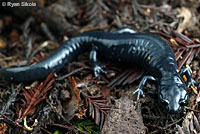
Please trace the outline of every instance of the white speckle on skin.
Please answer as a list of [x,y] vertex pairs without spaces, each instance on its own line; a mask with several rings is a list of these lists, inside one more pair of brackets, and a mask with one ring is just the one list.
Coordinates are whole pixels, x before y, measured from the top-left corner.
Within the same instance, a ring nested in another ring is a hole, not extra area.
[[143,44],[144,42],[144,40],[141,40],[140,44]]
[[69,55],[69,50],[68,49],[65,51],[66,55]]
[[72,47],[68,46],[69,51],[72,52],[73,52],[73,51]]
[[133,49],[132,53],[135,53],[136,49],[134,46]]
[[136,38],[135,45],[138,45],[138,40]]
[[77,48],[81,47],[80,46],[79,43],[76,43]]
[[76,44],[73,44],[72,46],[74,49],[75,51],[76,47]]
[[128,52],[129,54],[133,48],[131,47],[134,47],[130,45]]
[[62,60],[59,60],[58,63],[61,64],[62,64]]
[[145,45],[146,47],[149,43],[149,42],[148,40]]

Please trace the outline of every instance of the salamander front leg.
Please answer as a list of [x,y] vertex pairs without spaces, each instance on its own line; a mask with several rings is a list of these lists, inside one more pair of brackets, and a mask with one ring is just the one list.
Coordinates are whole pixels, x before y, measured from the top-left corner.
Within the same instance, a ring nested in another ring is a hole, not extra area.
[[144,97],[145,97],[143,90],[144,87],[147,81],[147,80],[151,80],[155,81],[156,79],[152,76],[144,76],[141,81],[138,87],[133,93],[134,94],[138,93],[137,94],[137,99],[138,101],[141,95]]
[[101,72],[103,73],[107,73],[107,72],[103,70],[103,66],[102,66],[98,64],[97,55],[98,47],[96,46],[94,46],[91,51],[90,53],[89,60],[90,58],[90,63],[93,68],[94,73],[95,77],[98,77]]
[[188,67],[184,67],[186,68],[182,68],[179,74],[180,74],[180,75],[182,78],[184,74],[185,75],[187,79],[187,85],[186,83],[188,89],[191,85],[192,86],[196,89],[197,89],[197,85],[196,81],[192,78],[192,74],[189,69]]

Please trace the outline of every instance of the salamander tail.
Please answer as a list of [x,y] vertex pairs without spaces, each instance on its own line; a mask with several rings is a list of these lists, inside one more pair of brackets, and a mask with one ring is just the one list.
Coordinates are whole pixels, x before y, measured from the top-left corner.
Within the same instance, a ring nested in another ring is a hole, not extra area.
[[43,78],[47,76],[47,75],[51,72],[41,68],[36,68],[37,66],[36,67],[32,66],[24,66],[26,67],[22,67],[6,68],[2,68],[0,71],[0,77],[5,79],[7,80],[19,82],[30,81],[38,80]]

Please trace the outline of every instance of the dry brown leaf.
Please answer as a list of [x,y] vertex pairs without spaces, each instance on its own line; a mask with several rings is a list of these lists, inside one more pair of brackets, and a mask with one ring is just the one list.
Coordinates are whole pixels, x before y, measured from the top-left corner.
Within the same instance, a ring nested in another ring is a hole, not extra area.
[[17,30],[13,29],[15,30],[12,30],[10,34],[10,38],[12,43],[19,41],[20,36]]
[[75,113],[75,112],[78,108],[79,104],[81,100],[80,96],[80,92],[78,88],[77,89],[77,85],[74,79],[74,78],[73,76],[71,82],[72,84],[72,88],[70,88],[70,91],[69,91],[71,95],[71,97],[70,101],[66,102],[65,103],[63,106],[64,111],[63,112],[65,113],[65,117],[69,120],[72,119]]
[[182,23],[180,23],[177,29],[177,32],[182,32],[191,25],[192,21],[191,22],[192,15],[191,11],[187,8],[186,7],[182,7],[178,9],[179,15],[178,13],[177,18],[179,18],[183,17],[184,19]]
[[0,48],[4,49],[4,47],[5,49],[7,45],[5,41],[1,39],[0,40]]

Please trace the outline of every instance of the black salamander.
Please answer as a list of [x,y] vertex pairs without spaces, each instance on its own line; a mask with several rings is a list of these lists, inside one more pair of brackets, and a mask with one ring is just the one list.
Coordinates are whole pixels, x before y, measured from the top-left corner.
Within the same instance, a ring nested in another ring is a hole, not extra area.
[[[18,67],[12,68],[3,68],[0,72],[0,76],[8,80],[20,82],[31,81],[40,79],[45,78],[48,74],[54,70],[58,71],[62,68],[67,64],[71,62],[79,55],[91,49],[90,56],[90,60],[92,68],[93,67],[95,76],[102,72],[107,73],[103,69],[101,65],[98,64],[97,55],[102,56],[106,59],[115,62],[123,63],[129,65],[142,67],[149,72],[150,76],[144,76],[140,83],[138,88],[134,92],[133,94],[138,93],[138,100],[141,95],[145,96],[142,90],[147,80],[152,80],[157,82],[158,88],[158,93],[160,100],[168,111],[172,113],[176,113],[182,111],[187,103],[188,99],[187,87],[191,85],[195,86],[195,81],[194,81],[190,72],[187,68],[182,69],[179,74],[177,71],[177,67],[173,51],[164,40],[154,35],[142,33],[138,33],[133,30],[129,28],[123,28],[113,32],[93,31],[85,32],[74,37],[70,39],[61,45],[52,55],[48,57],[43,61],[36,64],[32,66]],[[182,78],[183,75],[186,75],[188,81],[186,85]]]

